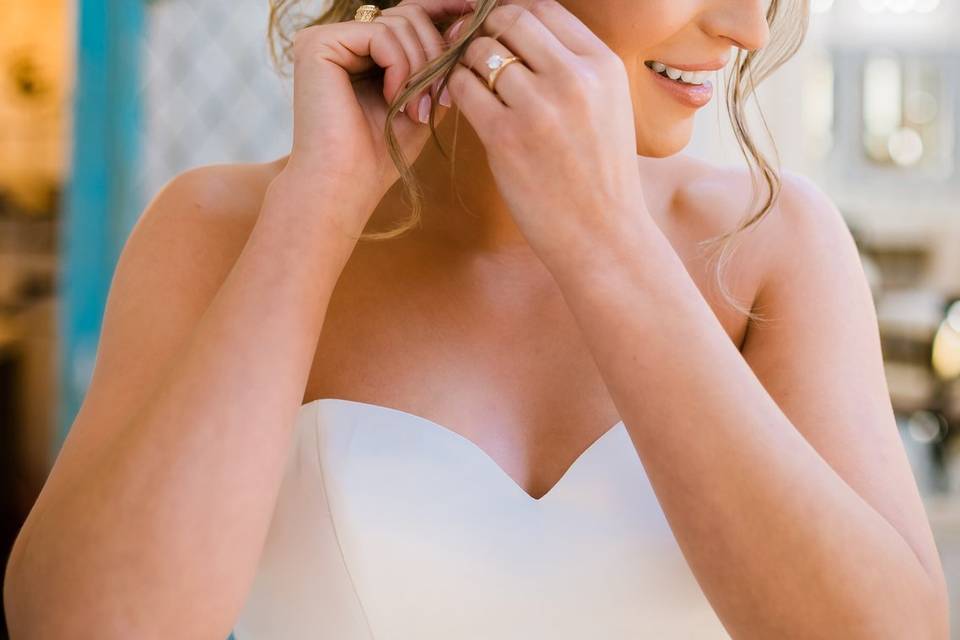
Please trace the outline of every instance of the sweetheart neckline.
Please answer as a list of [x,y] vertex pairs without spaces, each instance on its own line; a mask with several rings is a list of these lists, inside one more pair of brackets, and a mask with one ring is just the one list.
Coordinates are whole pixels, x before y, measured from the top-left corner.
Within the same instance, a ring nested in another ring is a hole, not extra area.
[[[450,428],[426,417],[386,405],[342,398],[328,397],[312,400],[299,406],[301,414],[314,405],[320,406],[326,403],[331,403],[395,413],[417,422],[428,425],[446,437],[451,437],[460,442],[469,449],[485,457],[498,471],[500,476],[504,479],[529,502],[538,504],[545,503],[577,466],[594,450],[599,446],[600,442],[612,436],[614,432],[625,429],[624,421],[620,419],[605,430],[582,450],[566,468],[556,482],[540,497],[534,497],[525,489],[483,448],[465,436]],[[319,411],[316,416],[319,423]]]

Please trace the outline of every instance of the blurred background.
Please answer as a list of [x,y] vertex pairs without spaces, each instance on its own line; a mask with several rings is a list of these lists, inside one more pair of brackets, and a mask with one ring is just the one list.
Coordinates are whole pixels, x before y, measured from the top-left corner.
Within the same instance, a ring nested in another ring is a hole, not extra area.
[[[187,168],[210,163],[272,160],[290,151],[290,87],[270,67],[266,42],[267,0],[0,0],[0,517],[0,552],[5,563],[10,545],[38,493],[87,388],[99,336],[101,314],[118,253],[142,208],[167,180]],[[955,620],[960,609],[960,404],[960,42],[960,0],[812,0],[813,12],[808,39],[797,56],[760,87],[759,99],[784,167],[814,179],[839,205],[859,245],[878,309],[889,386],[902,436],[934,530],[950,584]],[[689,153],[723,164],[743,163],[718,99],[700,114]]]

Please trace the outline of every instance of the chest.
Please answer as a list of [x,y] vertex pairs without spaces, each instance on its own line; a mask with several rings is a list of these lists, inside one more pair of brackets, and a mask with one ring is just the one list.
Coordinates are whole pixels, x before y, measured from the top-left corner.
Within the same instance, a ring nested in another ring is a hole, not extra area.
[[[359,253],[348,263],[331,298],[304,399],[339,398],[402,410],[461,436],[492,459],[514,483],[532,497],[544,496],[583,453],[621,419],[574,318],[549,273],[472,271],[462,272],[421,261],[384,260],[383,255]],[[733,340],[739,340],[745,327],[742,317],[728,314],[718,315]]]

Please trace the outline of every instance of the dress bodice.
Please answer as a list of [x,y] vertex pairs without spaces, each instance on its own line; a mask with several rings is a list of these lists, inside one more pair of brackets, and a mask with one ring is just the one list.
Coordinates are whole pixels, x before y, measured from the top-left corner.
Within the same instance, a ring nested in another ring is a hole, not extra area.
[[287,640],[313,638],[324,640],[564,640],[601,639],[724,640],[730,639],[700,588],[678,546],[622,420],[588,447],[547,494],[536,500],[523,490],[491,457],[465,437],[430,420],[397,409],[350,400],[324,398],[303,405],[297,417],[296,434],[253,586],[234,628],[235,640]]

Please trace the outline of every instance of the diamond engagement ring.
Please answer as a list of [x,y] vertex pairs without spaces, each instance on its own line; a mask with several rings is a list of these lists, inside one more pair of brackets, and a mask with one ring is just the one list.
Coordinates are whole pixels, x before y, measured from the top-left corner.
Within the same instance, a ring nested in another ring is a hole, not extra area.
[[514,62],[520,61],[520,58],[516,56],[509,56],[505,58],[497,53],[489,57],[486,62],[486,67],[491,70],[487,80],[488,87],[492,92],[496,93],[495,84],[498,76],[506,66]]

